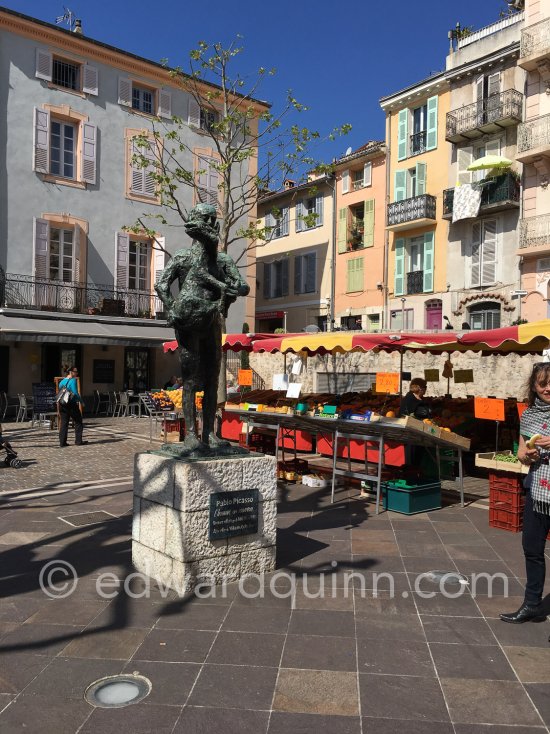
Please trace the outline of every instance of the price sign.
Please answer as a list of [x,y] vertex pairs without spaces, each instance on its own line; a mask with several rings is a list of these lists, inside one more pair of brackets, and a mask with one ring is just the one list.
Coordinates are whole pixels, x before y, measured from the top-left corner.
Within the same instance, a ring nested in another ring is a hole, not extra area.
[[252,370],[248,369],[239,369],[238,374],[238,382],[240,386],[252,386]]
[[473,369],[465,369],[463,370],[454,370],[454,383],[467,383],[474,381]]
[[474,402],[474,414],[476,418],[500,421],[504,421],[505,416],[504,409],[504,400],[492,398],[481,398],[475,397]]
[[376,392],[395,394],[399,392],[399,373],[376,373]]
[[526,403],[521,402],[517,402],[517,408],[519,419],[528,406],[528,404]]
[[439,369],[425,369],[424,372],[424,379],[428,382],[439,382]]

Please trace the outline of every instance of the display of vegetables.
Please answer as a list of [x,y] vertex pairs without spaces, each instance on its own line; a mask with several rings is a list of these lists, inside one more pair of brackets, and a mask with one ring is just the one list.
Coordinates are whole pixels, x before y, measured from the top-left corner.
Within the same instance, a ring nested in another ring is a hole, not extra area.
[[160,410],[174,410],[174,403],[171,397],[173,396],[168,397],[167,393],[163,391],[159,391],[151,394],[153,400],[156,408]]
[[495,454],[494,459],[495,461],[513,463],[519,463],[518,457],[513,454],[505,454],[501,453],[503,454]]

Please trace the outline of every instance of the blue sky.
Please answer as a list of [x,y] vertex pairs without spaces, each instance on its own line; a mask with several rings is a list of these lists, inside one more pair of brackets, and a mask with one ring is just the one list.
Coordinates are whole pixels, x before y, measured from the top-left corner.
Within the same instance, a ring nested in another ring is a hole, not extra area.
[[[325,0],[303,0],[299,3],[287,0],[271,3],[246,0],[231,4],[224,0],[210,0],[195,2],[159,2],[107,0],[64,0],[76,16],[81,18],[85,35],[156,61],[167,58],[172,65],[186,67],[189,51],[199,39],[227,44],[240,33],[245,51],[239,60],[240,72],[252,74],[258,66],[277,68],[277,75],[266,80],[258,96],[271,102],[275,111],[290,87],[296,98],[308,106],[310,111],[299,117],[302,125],[325,132],[345,122],[353,125],[351,134],[317,151],[327,160],[343,154],[350,144],[354,149],[368,140],[384,138],[384,118],[378,99],[444,68],[448,45],[447,33],[457,22],[476,29],[498,20],[499,12],[507,7],[504,0],[418,0],[414,3],[403,0],[353,0],[343,3]],[[52,23],[63,13],[63,1],[43,0],[13,0],[6,7]]]

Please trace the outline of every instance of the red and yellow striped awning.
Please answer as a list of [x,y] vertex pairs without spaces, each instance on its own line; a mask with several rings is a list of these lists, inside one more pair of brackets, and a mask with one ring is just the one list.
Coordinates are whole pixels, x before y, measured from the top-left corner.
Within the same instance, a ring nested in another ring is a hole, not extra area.
[[[222,334],[222,347],[224,351],[252,351],[252,345],[255,340],[268,339],[272,337],[272,334],[258,334]],[[177,340],[172,340],[163,344],[164,353],[176,351],[178,348]]]

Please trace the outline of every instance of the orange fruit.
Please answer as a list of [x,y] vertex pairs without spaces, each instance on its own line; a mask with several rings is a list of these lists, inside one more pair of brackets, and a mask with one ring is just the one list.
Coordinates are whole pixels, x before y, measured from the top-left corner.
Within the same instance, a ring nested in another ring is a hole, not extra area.
[[395,417],[395,412],[393,411],[387,411],[385,415],[387,417]]

